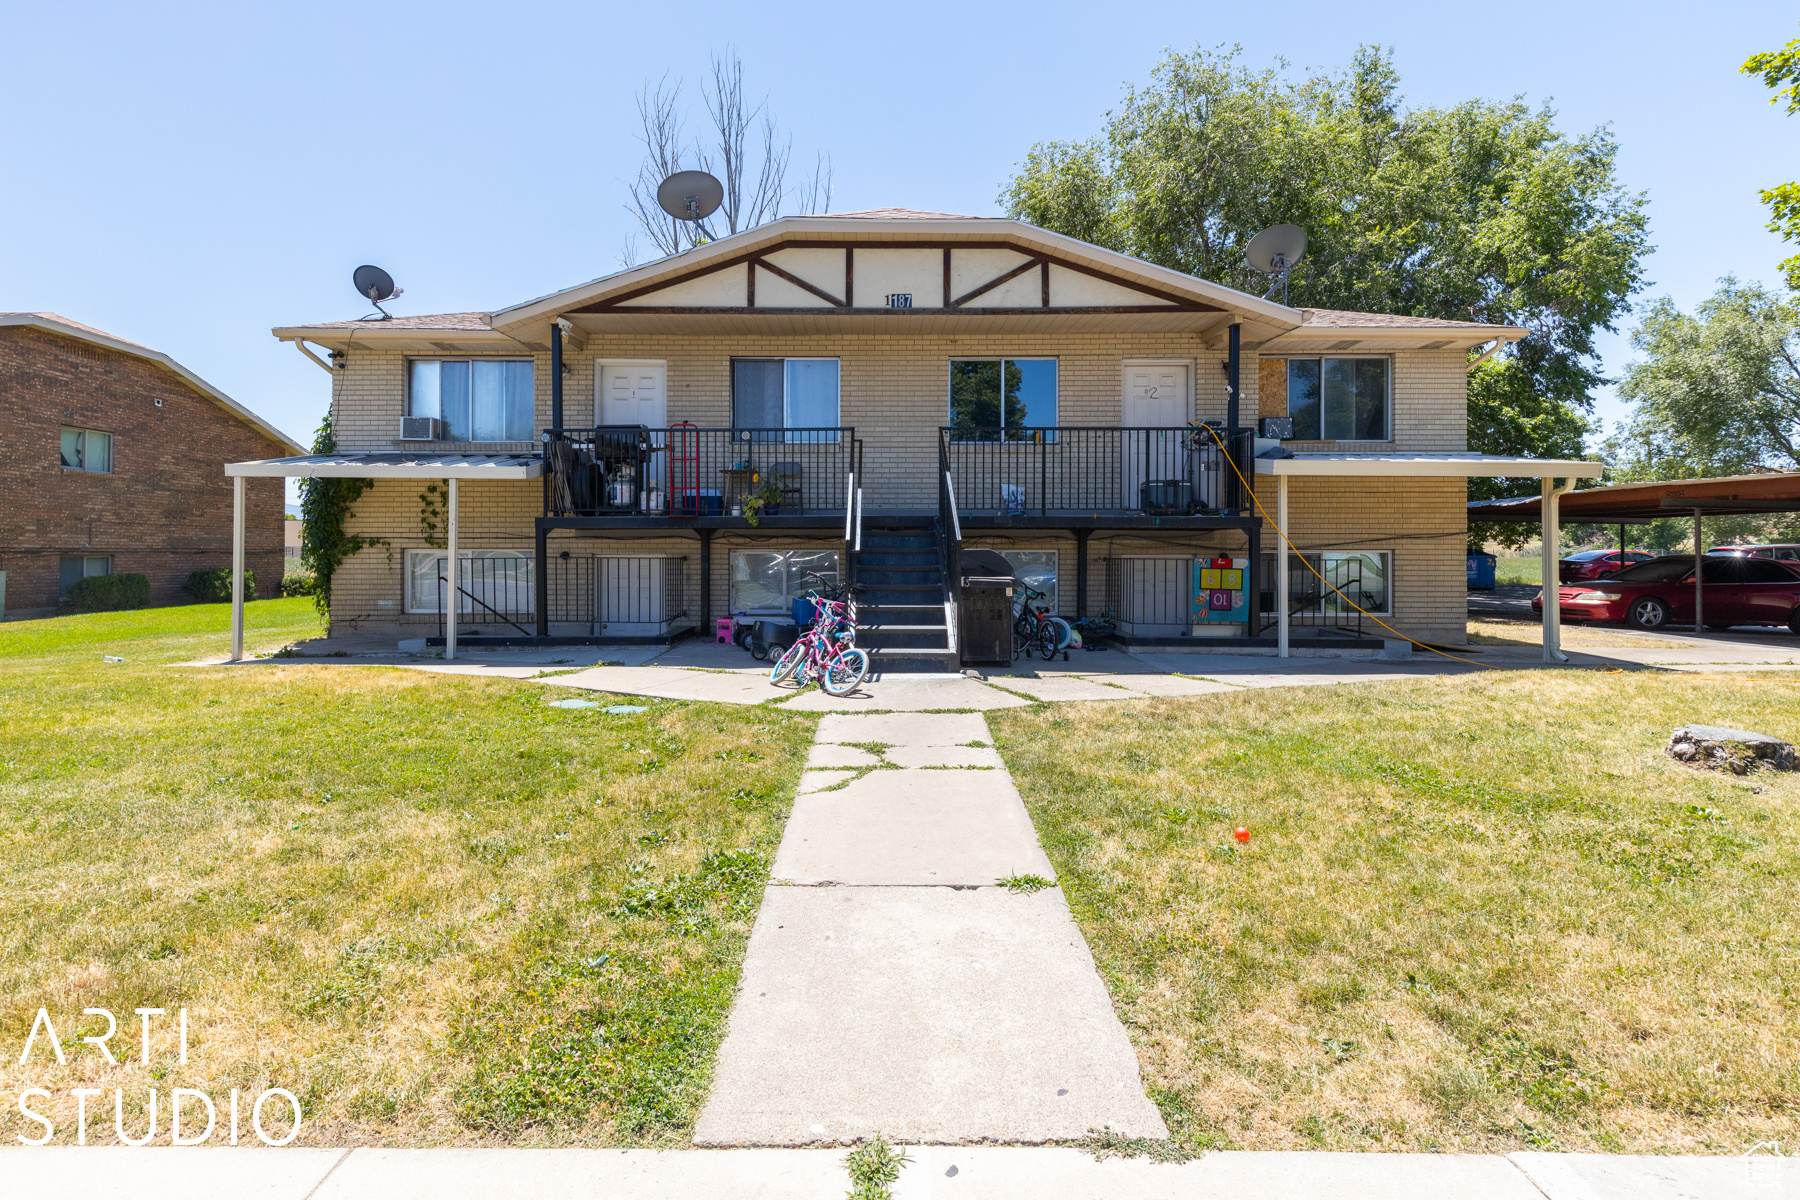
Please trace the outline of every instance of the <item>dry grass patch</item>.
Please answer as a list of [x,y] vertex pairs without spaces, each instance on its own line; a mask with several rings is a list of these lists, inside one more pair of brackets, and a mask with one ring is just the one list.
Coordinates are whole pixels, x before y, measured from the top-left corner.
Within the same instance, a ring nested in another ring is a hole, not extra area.
[[[35,653],[0,658],[0,858],[8,909],[0,966],[0,1095],[47,1086],[60,1143],[74,1140],[72,1087],[126,1088],[127,1132],[141,1133],[145,1088],[162,1091],[159,1141],[167,1142],[169,1088],[200,1087],[222,1105],[228,1089],[290,1088],[308,1114],[299,1144],[672,1144],[683,1140],[704,1092],[762,885],[813,728],[810,718],[764,710],[658,701],[637,716],[547,707],[551,699],[583,694],[530,683],[369,667],[268,663],[232,669],[169,666],[220,648],[217,633],[133,641],[126,664],[102,664],[97,644],[36,654],[61,633],[20,640]],[[190,1010],[190,1064],[177,1065],[171,1025],[158,1025],[148,1069],[138,1063],[138,1006]],[[42,1043],[23,1068],[18,1054],[38,1007],[47,1008],[72,1055],[58,1068]],[[86,1007],[120,1015],[116,1068],[77,1040],[106,1028]],[[113,1142],[111,1094],[89,1105],[89,1140]],[[8,1104],[0,1141],[40,1132]]]
[[[1122,705],[1061,705],[992,713],[988,717],[1141,1058],[1146,1083],[1178,1138],[1192,1147],[1466,1150],[1545,1148],[1639,1152],[1734,1152],[1800,1131],[1800,776],[1718,777],[1674,764],[1661,753],[1673,726],[1700,720],[1800,738],[1800,682],[1785,674],[1710,680],[1680,674],[1486,673],[1437,680],[1258,692]],[[1241,848],[1230,835],[1242,823],[1252,834]]]
[[[1570,648],[1613,648],[1664,649],[1692,648],[1691,644],[1627,632],[1619,628],[1605,625],[1591,625],[1565,620],[1561,626],[1561,644]],[[1477,645],[1542,647],[1542,625],[1537,621],[1489,619],[1467,621],[1469,643]]]

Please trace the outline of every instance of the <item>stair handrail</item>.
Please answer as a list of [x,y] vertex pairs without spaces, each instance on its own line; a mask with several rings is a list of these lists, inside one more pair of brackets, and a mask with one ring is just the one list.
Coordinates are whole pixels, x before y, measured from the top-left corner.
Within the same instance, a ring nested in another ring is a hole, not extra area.
[[937,524],[941,568],[945,583],[945,623],[948,647],[953,653],[958,647],[957,611],[960,601],[960,556],[962,535],[950,467],[947,429],[939,428],[939,514]]

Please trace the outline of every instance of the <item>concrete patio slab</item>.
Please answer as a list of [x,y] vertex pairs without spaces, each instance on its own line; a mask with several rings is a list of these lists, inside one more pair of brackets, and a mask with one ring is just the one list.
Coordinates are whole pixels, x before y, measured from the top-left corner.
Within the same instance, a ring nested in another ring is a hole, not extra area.
[[793,884],[987,886],[1015,873],[1055,877],[1009,774],[1004,771],[918,770],[875,770],[836,791],[798,794],[774,860],[772,879]]
[[0,1151],[0,1194],[10,1197],[83,1196],[103,1200],[223,1200],[228,1197],[250,1200],[305,1200],[349,1151],[290,1147],[278,1149],[219,1146],[176,1147],[68,1146],[23,1147],[14,1145]]
[[1202,695],[1243,690],[1232,683],[1170,675],[1137,674],[1131,675],[1092,677],[1092,682],[1112,685],[1116,689],[1125,689],[1132,693],[1157,697]]
[[856,768],[878,766],[882,760],[879,756],[854,746],[825,743],[815,743],[810,749],[805,765],[808,769],[827,768]]
[[1592,1155],[1521,1152],[1507,1156],[1549,1200],[1787,1200],[1800,1195],[1800,1158],[1765,1155],[1734,1157]]
[[[1082,678],[1068,675],[1034,678],[1019,676],[991,677],[991,682],[996,686],[1027,695],[1037,700],[1049,702],[1101,700],[1128,700],[1142,697],[1142,693],[1125,691],[1119,688],[1106,686],[1102,680],[1121,677],[1104,675],[1094,678]],[[1157,677],[1132,675],[1125,677],[1132,679]]]
[[573,674],[556,676],[541,682],[582,689],[674,699],[707,701],[740,704],[760,704],[779,697],[781,693],[769,685],[765,675],[737,674],[648,666],[632,668],[599,667]]
[[835,770],[812,769],[803,771],[796,788],[796,795],[803,795],[835,786],[854,777],[857,772],[849,769]]
[[883,757],[891,764],[905,768],[939,768],[1004,769],[1004,764],[997,750],[990,747],[944,746],[894,746],[885,751]]
[[781,705],[785,710],[820,712],[916,711],[969,709],[984,710],[1024,706],[1030,702],[988,686],[979,680],[962,676],[916,676],[893,675],[864,683],[850,697],[836,698],[819,691],[807,692]]
[[798,1145],[849,1141],[881,1131],[898,1142],[1031,1142],[1080,1136],[1106,1125],[1129,1136],[1167,1137],[1161,1117],[1142,1089],[1136,1058],[1058,888],[1022,896],[991,888],[793,888],[768,887],[745,960],[741,988],[694,1138],[697,1146]]
[[828,715],[820,721],[815,737],[818,743],[877,743],[890,746],[961,746],[976,742],[991,746],[993,738],[985,720],[979,713],[927,714],[886,713],[862,715]]
[[673,667],[692,667],[716,670],[726,670],[766,674],[772,663],[754,659],[748,651],[732,643],[718,643],[707,639],[689,638],[669,647],[658,647],[654,659],[655,665]]
[[311,1200],[449,1200],[453,1198],[516,1200],[674,1200],[698,1196],[728,1200],[785,1200],[795,1197],[838,1200],[849,1180],[839,1151],[755,1149],[732,1152],[572,1149],[360,1149],[336,1171]]

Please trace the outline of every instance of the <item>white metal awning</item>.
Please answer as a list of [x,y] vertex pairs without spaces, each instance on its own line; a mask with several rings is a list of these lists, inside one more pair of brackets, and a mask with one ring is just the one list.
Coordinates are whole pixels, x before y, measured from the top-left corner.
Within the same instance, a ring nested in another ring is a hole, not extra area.
[[1603,472],[1602,463],[1578,460],[1553,460],[1515,456],[1457,453],[1294,453],[1290,458],[1255,458],[1255,470],[1258,475],[1310,476],[1451,477],[1456,478],[1483,477],[1598,478]]
[[544,461],[538,454],[522,453],[453,454],[449,453],[368,452],[317,454],[225,464],[226,476],[265,477],[323,477],[385,479],[529,480],[543,475]]

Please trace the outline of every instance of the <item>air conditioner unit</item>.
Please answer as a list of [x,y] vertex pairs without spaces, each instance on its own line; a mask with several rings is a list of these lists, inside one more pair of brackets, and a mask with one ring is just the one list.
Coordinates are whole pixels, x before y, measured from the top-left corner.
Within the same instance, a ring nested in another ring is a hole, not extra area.
[[442,423],[439,418],[429,417],[403,416],[401,422],[400,440],[420,440],[431,441],[442,440]]

